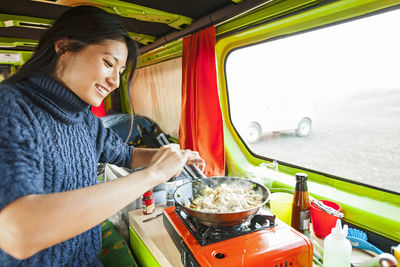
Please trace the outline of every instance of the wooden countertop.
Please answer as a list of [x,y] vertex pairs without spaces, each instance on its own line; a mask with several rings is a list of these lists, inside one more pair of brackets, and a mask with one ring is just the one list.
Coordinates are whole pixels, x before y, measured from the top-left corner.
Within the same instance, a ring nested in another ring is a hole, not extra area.
[[162,215],[152,220],[145,222],[143,220],[154,217],[162,212],[162,209],[166,207],[163,205],[157,205],[153,214],[149,215],[144,215],[141,209],[136,210],[129,212],[129,223],[138,235],[142,240],[158,262],[162,266],[171,266],[175,267],[183,266],[180,253],[164,227],[162,220],[163,220]]
[[[141,209],[136,210],[129,212],[129,223],[161,266],[171,266],[176,267],[183,266],[181,259],[181,254],[170,237],[167,231],[163,226],[162,215],[152,220],[145,222],[143,220],[154,217],[161,213],[165,205],[157,205],[153,214],[149,215],[144,215]],[[372,255],[362,250],[353,247],[352,256],[352,262],[356,264],[356,265],[372,258]],[[323,247],[323,240],[314,236],[318,243]]]

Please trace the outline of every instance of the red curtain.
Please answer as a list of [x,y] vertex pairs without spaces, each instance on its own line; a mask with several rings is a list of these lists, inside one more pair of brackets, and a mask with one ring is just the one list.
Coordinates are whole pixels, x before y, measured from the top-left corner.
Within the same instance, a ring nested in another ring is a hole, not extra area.
[[96,116],[99,117],[103,117],[107,114],[105,114],[105,110],[104,103],[102,102],[99,107],[96,107],[92,106],[91,109],[92,113]]
[[181,119],[179,133],[179,143],[182,148],[196,150],[206,162],[206,168],[204,172],[206,176],[225,176],[225,158],[223,134],[223,123],[218,94],[216,70],[215,47],[215,27],[212,26],[201,31],[195,33],[183,39],[182,70],[182,104]]

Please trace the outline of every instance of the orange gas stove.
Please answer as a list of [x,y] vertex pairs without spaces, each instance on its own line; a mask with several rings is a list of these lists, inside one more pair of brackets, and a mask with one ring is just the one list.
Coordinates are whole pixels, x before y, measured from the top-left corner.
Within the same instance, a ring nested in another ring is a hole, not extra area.
[[194,218],[178,207],[168,207],[163,210],[163,224],[170,235],[181,254],[181,259],[184,266],[222,266],[226,267],[241,266],[269,266],[273,267],[306,266],[312,266],[313,256],[312,244],[308,238],[271,215],[256,214],[252,219],[247,222],[237,226],[218,228],[206,226],[200,223]]

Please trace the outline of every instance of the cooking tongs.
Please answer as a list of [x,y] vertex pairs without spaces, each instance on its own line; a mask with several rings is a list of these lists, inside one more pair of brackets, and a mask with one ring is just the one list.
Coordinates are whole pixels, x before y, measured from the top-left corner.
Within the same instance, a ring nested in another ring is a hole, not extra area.
[[[207,178],[205,174],[194,164],[190,164],[192,165],[187,165],[183,168],[182,172],[184,176],[192,180],[192,192],[194,199],[195,199],[203,195],[203,191],[207,186],[202,183],[201,178]],[[157,137],[158,142],[162,145],[166,145],[170,143],[166,136],[162,133],[160,133]],[[177,178],[172,178],[168,181],[173,181]],[[188,199],[188,203],[191,203],[191,200]]]
[[[190,164],[192,165],[188,165],[184,166],[183,171],[182,171],[184,175],[194,181],[200,178],[207,178],[203,172],[194,164]],[[162,133],[161,133],[157,136],[157,140],[160,144],[161,145],[166,145],[170,143],[166,136]]]

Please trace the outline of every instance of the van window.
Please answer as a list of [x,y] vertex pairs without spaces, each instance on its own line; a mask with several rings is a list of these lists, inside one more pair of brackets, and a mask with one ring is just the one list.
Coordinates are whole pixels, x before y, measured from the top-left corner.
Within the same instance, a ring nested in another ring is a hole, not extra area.
[[330,176],[343,178],[396,192],[400,192],[400,108],[400,34],[396,25],[400,25],[400,10],[391,11],[361,18],[307,32],[297,34],[238,49],[230,53],[226,60],[226,74],[230,113],[233,125],[242,139],[255,154],[326,174]]

